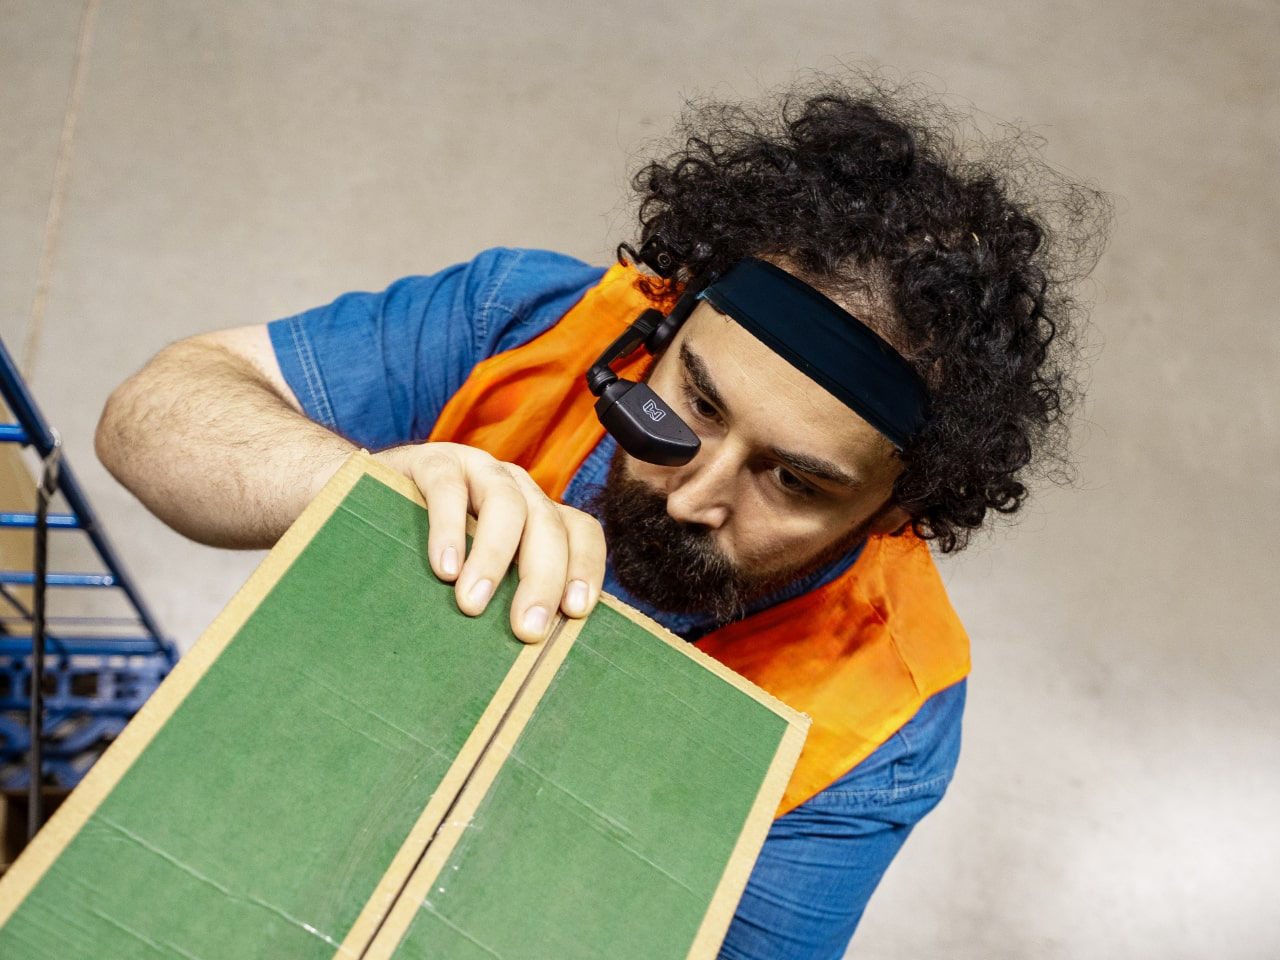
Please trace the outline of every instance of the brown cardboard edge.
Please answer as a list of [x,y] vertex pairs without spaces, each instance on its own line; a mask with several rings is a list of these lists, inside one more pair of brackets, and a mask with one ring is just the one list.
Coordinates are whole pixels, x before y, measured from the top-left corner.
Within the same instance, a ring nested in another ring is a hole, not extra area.
[[[459,802],[459,795],[467,784],[542,655],[544,644],[525,646],[494,694],[466,741],[337,949],[334,959],[362,957],[369,948],[441,829],[441,822]],[[415,483],[363,452],[357,455],[371,476],[425,508],[425,500]],[[468,515],[466,533],[474,535],[475,519]]]
[[788,724],[754,803],[748,815],[687,956],[687,960],[714,960],[722,944],[785,791],[807,735],[807,723],[803,726]]
[[789,706],[645,615],[608,594],[602,594],[601,602],[661,638],[671,646],[778,715],[787,724],[764,779],[740,832],[687,956],[687,960],[713,960],[721,945],[800,754],[811,722],[809,717]]
[[[786,727],[689,950],[686,960],[713,960],[725,936],[807,736],[811,718],[790,707],[643,614],[606,593],[599,601],[642,627],[784,719]],[[586,622],[563,620],[564,630],[546,643],[555,645],[535,666],[527,687],[520,694],[507,721],[499,727],[489,750],[484,754],[439,835],[430,842],[422,860],[387,915],[387,919],[360,960],[390,960],[517,741]]]
[[448,770],[339,946],[334,958],[358,958],[362,956],[412,875],[423,854],[431,845],[444,817],[450,810],[536,663],[541,647],[531,645],[524,648],[495,693]]
[[541,653],[526,684],[519,692],[508,714],[502,721],[466,782],[447,820],[428,844],[422,858],[387,915],[385,921],[362,956],[362,960],[387,960],[393,956],[413,920],[491,787],[582,629],[584,620],[571,620],[562,616],[554,632],[544,643],[532,648]]
[[0,880],[0,928],[5,923],[192,690],[259,605],[365,472],[367,456],[356,454],[347,460],[277,543],[231,600],[174,668]]
[[[421,506],[426,506],[421,493],[412,481],[361,451],[351,455],[305,509],[187,653],[0,880],[0,924],[1,928],[193,689],[259,605],[327,521],[362,476],[370,476]],[[410,833],[339,948],[338,956],[358,956],[403,884],[405,878],[469,774],[475,762],[535,664],[540,650],[531,646],[522,651]],[[467,533],[473,533],[475,521],[468,517]]]

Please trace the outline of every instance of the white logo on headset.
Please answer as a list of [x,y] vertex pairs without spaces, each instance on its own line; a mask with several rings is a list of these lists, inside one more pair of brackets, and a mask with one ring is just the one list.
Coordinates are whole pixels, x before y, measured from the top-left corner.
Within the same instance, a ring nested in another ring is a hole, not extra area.
[[666,415],[666,411],[658,407],[653,398],[645,401],[642,407],[643,411],[655,422],[661,421]]

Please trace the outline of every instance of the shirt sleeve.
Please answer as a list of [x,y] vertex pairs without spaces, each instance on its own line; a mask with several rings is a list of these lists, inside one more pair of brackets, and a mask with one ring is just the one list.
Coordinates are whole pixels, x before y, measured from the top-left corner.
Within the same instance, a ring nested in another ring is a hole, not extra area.
[[426,438],[443,408],[479,361],[527,342],[554,325],[603,274],[603,270],[562,255],[540,251],[497,248],[430,276],[409,276],[376,293],[347,293],[328,305],[268,324],[269,335],[284,377],[310,418],[371,451]]
[[942,799],[958,759],[966,682],[961,682],[931,697],[901,730],[853,770],[802,805],[774,821],[719,954],[721,960],[841,960],[873,890],[912,829]]

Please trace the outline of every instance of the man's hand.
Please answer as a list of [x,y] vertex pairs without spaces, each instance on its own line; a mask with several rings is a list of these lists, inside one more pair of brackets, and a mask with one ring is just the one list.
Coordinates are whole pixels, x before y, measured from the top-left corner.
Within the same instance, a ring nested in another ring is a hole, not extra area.
[[[519,584],[510,613],[511,629],[520,640],[531,643],[544,639],[557,608],[572,618],[585,617],[599,598],[605,567],[606,549],[602,528],[592,516],[549,499],[521,467],[499,461],[480,449],[449,443],[428,443],[398,447],[375,456],[414,481],[426,500],[430,523],[428,554],[433,571],[444,581],[454,583],[456,600],[462,612],[474,616],[482,612],[513,559],[518,563]],[[466,520],[469,510],[478,517],[470,553],[466,554]]]
[[[356,447],[343,438],[307,419],[280,371],[265,326],[235,328],[192,338],[166,348],[112,394],[99,424],[95,445],[103,464],[153,512],[180,533],[204,543],[221,547],[266,548],[273,544]],[[570,617],[585,617],[599,597],[605,562],[604,534],[594,518],[548,499],[522,468],[500,462],[479,450],[445,442],[394,447],[376,456],[415,482],[427,502],[430,520],[429,559],[436,576],[455,585],[458,607],[470,616],[480,614],[514,558],[521,578],[509,617],[515,636],[528,643],[545,638],[557,607]],[[467,511],[479,516],[471,551],[465,555]]]

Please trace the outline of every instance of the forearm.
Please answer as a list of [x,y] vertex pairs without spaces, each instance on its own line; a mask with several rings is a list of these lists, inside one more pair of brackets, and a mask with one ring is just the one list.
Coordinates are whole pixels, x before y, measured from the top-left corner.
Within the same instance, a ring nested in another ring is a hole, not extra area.
[[[306,418],[276,359],[267,326],[228,328],[167,347],[110,396],[98,426],[96,448],[104,465],[153,512],[180,533],[213,546],[266,547],[274,543],[354,450],[354,445]],[[422,493],[431,522],[427,545],[432,569],[442,581],[453,583],[458,606],[467,615],[481,614],[518,553],[520,583],[510,604],[512,633],[527,643],[543,640],[557,607],[570,617],[585,617],[599,597],[607,551],[601,526],[592,516],[549,499],[524,469],[462,444],[407,443],[378,452],[377,459],[412,480]],[[467,545],[467,519],[477,514],[475,540]]]
[[294,410],[255,365],[212,342],[186,340],[165,349],[109,397],[95,436],[98,455],[110,472],[160,518],[183,535],[213,546],[252,548],[270,546],[294,520],[315,493],[354,449],[353,445]]

